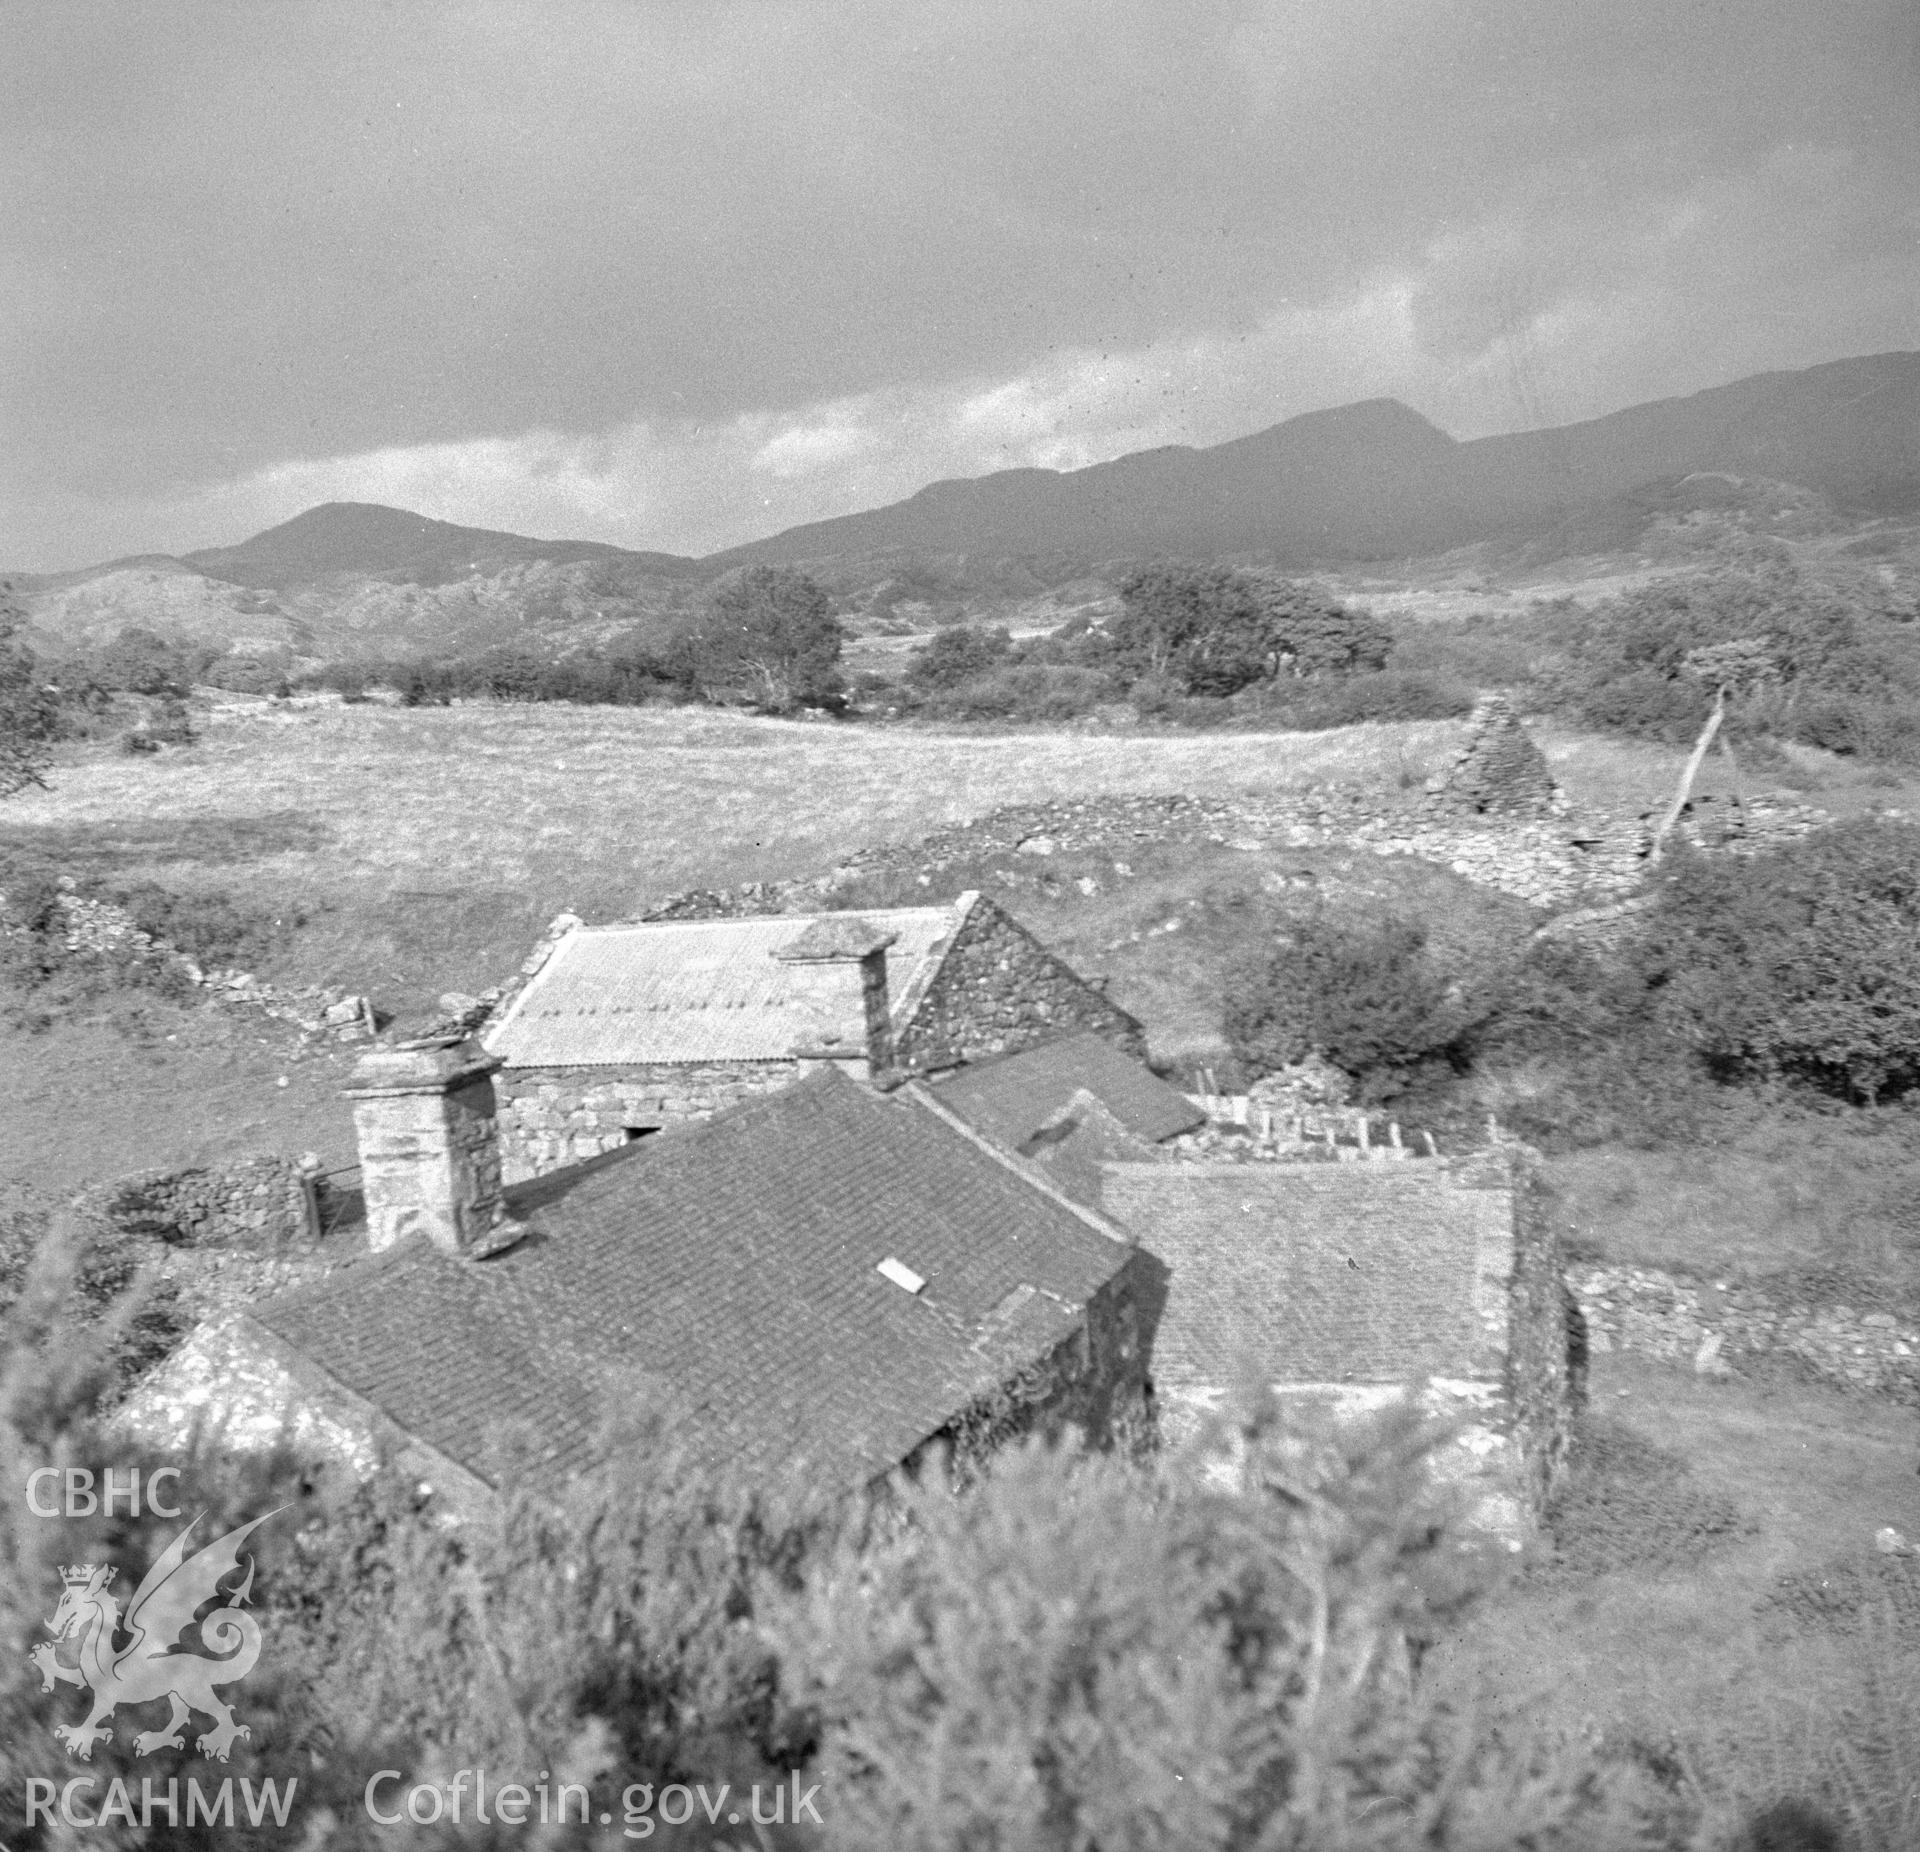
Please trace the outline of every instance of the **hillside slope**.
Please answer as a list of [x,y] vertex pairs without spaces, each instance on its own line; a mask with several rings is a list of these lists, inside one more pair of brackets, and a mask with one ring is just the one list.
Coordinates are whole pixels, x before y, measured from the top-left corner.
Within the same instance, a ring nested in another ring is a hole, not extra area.
[[1770,375],[1564,427],[1458,443],[1396,400],[1377,400],[1307,415],[1208,449],[1163,448],[1068,473],[1026,469],[929,487],[893,506],[796,528],[709,559],[710,566],[756,561],[816,561],[930,552],[988,557],[1056,549],[1097,559],[1154,552],[1268,554],[1304,564],[1434,553],[1480,540],[1548,532],[1586,507],[1660,479],[1717,471],[1797,483],[1855,515],[1881,515],[1920,508],[1920,353],[1895,353]]

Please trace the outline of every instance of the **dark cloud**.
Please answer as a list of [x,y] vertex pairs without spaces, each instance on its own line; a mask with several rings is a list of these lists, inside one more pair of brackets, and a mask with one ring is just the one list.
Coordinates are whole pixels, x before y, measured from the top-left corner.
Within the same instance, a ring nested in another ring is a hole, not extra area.
[[[234,484],[307,482],[342,459],[509,441],[561,484],[647,440],[647,507],[574,507],[614,537],[691,544],[672,459],[705,460],[736,539],[779,501],[741,471],[782,428],[824,499],[870,491],[877,445],[903,480],[990,453],[888,427],[1008,387],[1073,419],[1071,382],[1104,357],[1139,379],[1080,394],[1089,429],[1213,439],[1346,394],[1352,356],[1454,428],[1525,422],[1512,356],[1524,350],[1565,416],[1865,347],[1913,344],[1919,76],[1910,1],[1394,0],[987,0],[909,8],[867,0],[428,6],[130,7],[70,1],[13,10],[1,139],[11,514],[33,549],[64,548]],[[457,500],[480,451],[436,463]],[[1014,423],[1010,458],[1063,438]],[[538,433],[585,444],[561,467]]]

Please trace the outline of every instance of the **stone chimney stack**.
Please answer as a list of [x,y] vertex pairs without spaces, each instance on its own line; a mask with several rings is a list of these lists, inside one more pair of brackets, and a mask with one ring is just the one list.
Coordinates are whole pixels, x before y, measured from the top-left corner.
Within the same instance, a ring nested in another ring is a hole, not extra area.
[[505,1215],[492,1074],[504,1063],[470,1040],[442,1035],[371,1050],[357,1064],[345,1096],[352,1101],[365,1197],[369,1246],[378,1252],[421,1232],[446,1253],[475,1256],[509,1245],[515,1230]]
[[844,914],[817,917],[796,939],[773,954],[778,961],[789,966],[813,967],[817,974],[820,1017],[818,1032],[795,1051],[805,1057],[864,1061],[869,1077],[877,1079],[889,1072],[893,1062],[892,1025],[886,950],[899,936],[858,915]]

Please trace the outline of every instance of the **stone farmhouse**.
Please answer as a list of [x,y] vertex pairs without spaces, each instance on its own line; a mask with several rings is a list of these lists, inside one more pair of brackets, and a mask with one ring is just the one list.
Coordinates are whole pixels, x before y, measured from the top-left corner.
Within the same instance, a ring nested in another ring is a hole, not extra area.
[[1155,1337],[1152,1371],[1162,1429],[1172,1434],[1196,1424],[1239,1386],[1265,1385],[1294,1405],[1336,1419],[1366,1414],[1413,1391],[1429,1413],[1457,1423],[1456,1438],[1435,1457],[1435,1470],[1461,1488],[1474,1527],[1516,1542],[1535,1527],[1567,1454],[1571,1414],[1581,1391],[1573,1309],[1552,1230],[1534,1212],[1523,1160],[1506,1146],[1465,1158],[1343,1163],[1107,1162],[1102,1168],[1102,1207],[1152,1247],[1170,1268],[1169,1294]]
[[990,901],[969,892],[950,905],[797,916],[757,916],[590,927],[573,921],[543,949],[480,1039],[504,1063],[497,1081],[505,1175],[512,1182],[579,1162],[661,1129],[776,1090],[826,1066],[868,1081],[927,1075],[1071,1031],[1088,1031],[1130,1054],[1144,1053],[1143,1028]]
[[351,1088],[363,1158],[370,1253],[321,1280],[198,1331],[135,1392],[126,1420],[148,1442],[177,1446],[208,1422],[234,1447],[290,1442],[345,1457],[363,1471],[385,1456],[464,1506],[487,1499],[495,1436],[509,1428],[525,1434],[534,1481],[556,1487],[594,1462],[611,1415],[643,1404],[661,1408],[697,1454],[767,1474],[797,1469],[822,1488],[852,1490],[920,1459],[934,1444],[1072,1424],[1098,1444],[1144,1421],[1152,1331],[1165,1293],[1164,1268],[1119,1229],[998,1149],[916,1082],[882,1092],[848,1077],[831,1059],[791,1085],[542,1177],[502,1186],[493,1088],[500,1060],[471,1042],[442,1038],[368,1053]]

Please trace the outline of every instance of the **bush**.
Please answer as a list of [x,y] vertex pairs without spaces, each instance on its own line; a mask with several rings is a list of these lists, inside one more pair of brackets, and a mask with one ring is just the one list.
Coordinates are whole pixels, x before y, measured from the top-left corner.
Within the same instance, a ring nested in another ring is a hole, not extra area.
[[1684,854],[1677,859],[1636,956],[1642,983],[1659,992],[1662,1015],[1726,1079],[1795,1079],[1866,1104],[1908,1090],[1920,1079],[1920,828],[1870,819],[1821,830],[1770,853],[1748,856]]
[[1807,573],[1788,560],[1763,558],[1653,582],[1586,612],[1567,613],[1558,638],[1560,658],[1542,677],[1551,700],[1587,725],[1679,744],[1696,734],[1713,700],[1713,687],[1687,673],[1688,657],[1747,638],[1762,644],[1778,676],[1735,701],[1728,717],[1733,730],[1772,730],[1835,750],[1898,758],[1920,751],[1920,727],[1907,718],[1920,694],[1920,639],[1887,608],[1885,597],[1867,584]]
[[989,673],[1005,660],[1012,650],[1012,639],[1007,629],[986,630],[957,625],[938,632],[928,644],[913,653],[908,663],[908,680],[917,687],[932,690],[948,689]]
[[835,706],[844,689],[840,666],[844,635],[825,591],[809,576],[790,567],[754,567],[720,581],[703,610],[683,625],[667,655],[677,679],[705,699],[744,699],[776,713],[800,706]]
[[1457,718],[1472,710],[1476,691],[1460,681],[1445,677],[1390,668],[1317,681],[1280,680],[1248,690],[1238,701],[1262,722],[1304,731],[1329,729],[1371,722],[1396,722]]
[[20,615],[8,587],[0,583],[0,799],[32,785],[42,785],[48,760],[47,746],[58,732],[59,700],[46,683],[33,653],[12,640]]
[[165,942],[201,963],[211,965],[250,965],[264,961],[280,949],[290,934],[304,924],[306,916],[295,908],[277,915],[240,902],[222,890],[180,892],[148,882],[115,892],[111,897],[128,910],[137,929]]
[[1258,1403],[1206,1440],[1237,1459],[1236,1473],[1206,1472],[1209,1453],[1194,1448],[1150,1475],[1114,1459],[1073,1460],[1034,1445],[1003,1458],[984,1484],[962,1498],[931,1484],[908,1494],[898,1528],[863,1549],[851,1539],[809,1581],[776,1628],[788,1680],[820,1721],[819,1779],[833,1803],[832,1843],[851,1852],[909,1847],[1135,1848],[1163,1852],[1255,1847],[1447,1848],[1601,1846],[1625,1810],[1573,1765],[1534,1761],[1533,1817],[1517,1799],[1528,1757],[1465,1737],[1410,1681],[1419,1648],[1465,1599],[1463,1558],[1445,1549],[1421,1467],[1432,1438],[1405,1416],[1331,1432],[1291,1428]]
[[1392,634],[1368,612],[1344,605],[1316,587],[1231,568],[1168,562],[1135,569],[1120,582],[1123,612],[1112,626],[1105,647],[1115,664],[1133,680],[1153,678],[1186,695],[1224,697],[1276,677],[1310,678],[1381,669],[1387,660]]
[[1426,955],[1427,936],[1424,927],[1392,917],[1353,927],[1316,913],[1283,929],[1275,946],[1239,968],[1230,979],[1223,1027],[1236,1056],[1255,1074],[1268,1073],[1317,1053],[1360,1080],[1365,1096],[1379,1100],[1403,1090],[1424,1070],[1463,1071],[1488,1012],[1433,970]]
[[1058,723],[1083,717],[1099,705],[1116,697],[1112,680],[1099,670],[1078,666],[1035,663],[1013,663],[928,696],[919,710],[933,718],[953,720],[997,720],[1034,723]]
[[104,689],[152,697],[182,697],[221,652],[217,648],[169,640],[143,628],[129,627],[92,654],[89,665],[90,678]]

